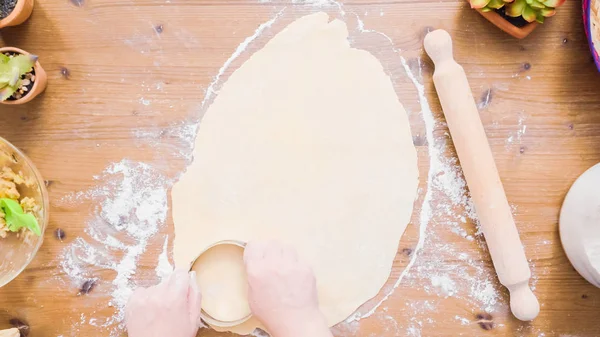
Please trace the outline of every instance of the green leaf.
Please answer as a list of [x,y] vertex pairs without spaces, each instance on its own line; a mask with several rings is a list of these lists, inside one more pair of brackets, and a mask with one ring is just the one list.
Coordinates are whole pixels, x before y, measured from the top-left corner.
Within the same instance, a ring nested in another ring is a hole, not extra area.
[[10,73],[11,71],[11,67],[7,64],[9,63],[0,63],[0,73]]
[[555,8],[561,6],[567,0],[544,0],[546,1],[542,1],[545,6],[551,7]]
[[26,228],[30,230],[38,236],[41,236],[41,230],[39,226],[38,222],[34,215],[24,213],[24,212],[20,204],[16,201],[12,199],[6,198],[0,198],[0,208],[5,214],[5,219],[8,229],[13,232],[17,232],[22,228]]
[[16,86],[16,85],[19,80],[21,75],[19,71],[19,68],[15,67],[12,67],[11,73],[9,79],[8,85],[13,87]]
[[533,0],[530,5],[532,8],[537,9],[542,9],[546,8],[546,6],[538,1],[534,0]]
[[522,14],[523,18],[530,23],[535,21],[537,17],[536,13],[531,7],[527,6],[526,6]]
[[487,4],[491,1],[489,0],[470,0],[470,2],[471,8],[476,9],[481,9],[487,6]]
[[505,4],[506,3],[502,0],[492,0],[488,3],[487,7],[494,9],[498,9],[503,7]]
[[536,16],[536,21],[541,24],[543,24],[545,20],[545,17],[540,13],[539,12]]
[[7,85],[11,78],[12,72],[10,68],[9,68],[7,64],[4,64],[0,63],[0,87]]
[[20,54],[22,55],[17,55],[9,59],[8,65],[12,68],[17,68],[18,72],[22,75],[30,71],[38,58],[37,56],[29,54],[30,55],[24,55]]
[[18,88],[18,84],[20,81],[21,76],[25,74],[31,70],[38,58],[36,55],[16,55],[12,57],[9,57],[4,54],[0,53],[0,101],[3,101],[11,97]]
[[527,4],[525,0],[516,0],[512,3],[506,5],[506,14],[509,16],[513,17],[517,17],[521,16],[524,10],[527,6]]
[[555,15],[557,10],[549,8],[545,8],[545,9],[540,10],[540,14],[544,17],[550,17]]
[[4,101],[11,97],[16,91],[17,89],[17,87],[9,86],[11,85],[6,84],[4,87],[0,88],[0,101]]

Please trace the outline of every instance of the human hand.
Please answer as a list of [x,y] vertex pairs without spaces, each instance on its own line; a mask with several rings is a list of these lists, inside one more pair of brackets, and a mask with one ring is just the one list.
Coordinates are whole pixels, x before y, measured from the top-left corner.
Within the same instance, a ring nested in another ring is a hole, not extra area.
[[195,272],[188,273],[184,270],[176,270],[167,280],[155,286],[136,289],[128,301],[125,312],[125,321],[129,337],[162,337],[166,336],[181,337],[195,337],[201,323],[200,316],[201,295],[197,286]]
[[270,334],[276,337],[310,337],[332,336],[323,315],[319,309],[315,277],[310,267],[299,261],[296,252],[293,248],[281,245],[275,242],[249,242],[245,248],[244,257],[249,286],[248,299],[253,315],[263,323]]

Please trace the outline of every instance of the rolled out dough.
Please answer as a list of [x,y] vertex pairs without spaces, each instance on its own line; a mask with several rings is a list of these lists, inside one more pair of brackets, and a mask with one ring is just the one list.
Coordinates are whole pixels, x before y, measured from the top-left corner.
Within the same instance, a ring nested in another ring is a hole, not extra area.
[[[338,20],[329,21],[327,13],[316,13],[298,19],[278,34],[231,75],[202,119],[195,144],[194,161],[172,190],[173,213],[175,226],[174,260],[177,266],[186,267],[205,247],[222,240],[276,239],[292,245],[297,249],[300,257],[311,265],[316,275],[320,306],[331,326],[345,319],[366,301],[375,296],[388,279],[401,237],[410,219],[418,181],[417,159],[406,113],[398,99],[391,81],[376,58],[366,51],[350,48],[346,24]],[[248,333],[261,325],[254,319],[230,330],[242,334]]]

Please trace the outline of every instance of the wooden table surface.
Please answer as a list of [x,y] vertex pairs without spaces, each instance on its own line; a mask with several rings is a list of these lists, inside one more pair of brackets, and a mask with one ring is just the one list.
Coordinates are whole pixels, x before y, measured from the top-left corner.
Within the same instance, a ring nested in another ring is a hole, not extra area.
[[[62,252],[78,237],[83,237],[95,200],[86,200],[74,207],[59,202],[65,197],[99,184],[93,179],[109,165],[124,158],[148,163],[173,179],[186,167],[187,142],[169,132],[173,126],[198,121],[202,113],[201,102],[215,75],[244,39],[284,8],[283,14],[247,47],[223,74],[224,79],[274,34],[299,16],[322,9],[347,21],[354,45],[375,53],[393,79],[398,94],[409,113],[419,157],[421,190],[415,205],[413,220],[401,242],[388,290],[414,256],[413,268],[386,301],[368,318],[335,328],[336,336],[599,336],[600,291],[581,278],[567,261],[558,236],[558,213],[565,193],[576,178],[600,159],[600,78],[593,64],[584,35],[579,1],[567,1],[557,15],[521,42],[497,30],[460,0],[345,1],[340,8],[293,5],[289,1],[193,0],[38,0],[31,19],[23,25],[2,30],[3,45],[20,47],[38,55],[50,78],[47,91],[29,104],[18,107],[0,106],[0,135],[27,152],[49,183],[51,221],[42,248],[31,265],[15,280],[0,290],[0,328],[10,326],[17,319],[29,325],[33,337],[82,336],[109,336],[114,329],[93,327],[89,320],[110,318],[114,310],[107,306],[115,271],[99,268],[91,269],[99,284],[88,294],[80,294],[81,284],[70,283],[60,265]],[[442,186],[437,188],[432,219],[427,224],[423,249],[413,256],[419,237],[420,216],[426,189],[432,147],[440,149],[446,164],[455,157],[431,79],[433,67],[422,51],[423,36],[432,28],[446,28],[454,38],[456,59],[465,67],[509,198],[534,275],[535,292],[543,306],[539,317],[531,323],[521,323],[509,315],[506,291],[495,281],[492,266],[480,236],[469,240],[477,229],[470,219],[464,224],[455,221],[465,210],[460,206],[447,213],[440,211],[451,204],[452,196],[444,195]],[[146,284],[157,282],[153,272],[166,234],[172,240],[171,216],[138,262],[139,270],[131,281]],[[401,56],[417,80],[424,84],[425,96],[437,122],[430,138],[418,93],[402,65]],[[478,278],[491,280],[491,291],[498,294],[497,303],[483,303],[472,296]],[[432,277],[444,270],[457,289],[455,294],[440,293]],[[375,30],[387,35],[394,45],[377,33],[361,32],[357,17],[364,23],[363,30]],[[222,336],[204,328],[199,336]],[[67,236],[61,241],[54,234],[59,227]],[[161,139],[148,139],[146,135],[155,133]],[[469,255],[465,262],[458,251]]]

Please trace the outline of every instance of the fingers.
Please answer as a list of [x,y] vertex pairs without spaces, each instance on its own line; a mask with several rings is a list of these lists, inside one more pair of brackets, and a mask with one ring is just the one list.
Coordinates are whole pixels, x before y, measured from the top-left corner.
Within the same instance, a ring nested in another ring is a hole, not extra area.
[[265,258],[265,253],[268,243],[265,241],[252,241],[246,244],[244,251],[244,261],[246,264],[250,261],[259,261]]
[[139,287],[135,289],[129,299],[129,302],[138,298],[142,298],[146,297],[146,294],[148,289],[143,287]]
[[167,287],[169,292],[173,297],[178,298],[187,298],[189,290],[190,284],[190,278],[187,271],[183,269],[176,269],[167,281]]
[[244,261],[248,275],[250,275],[256,272],[260,274],[264,272],[262,269],[277,268],[277,266],[285,266],[298,261],[298,256],[296,251],[293,247],[274,241],[252,241],[247,244],[244,253]]
[[261,260],[268,258],[282,258],[291,260],[296,261],[298,258],[296,250],[292,247],[288,245],[282,244],[276,241],[251,241],[246,245],[244,253],[244,260],[246,263],[250,260],[254,261]]
[[196,277],[196,273],[197,272],[193,271],[189,273],[190,284],[188,294],[188,302],[190,317],[191,321],[198,326],[201,326],[200,314],[201,306],[201,293],[198,287]]
[[285,245],[287,246],[282,246],[281,255],[284,260],[292,262],[297,262],[298,260],[298,256],[296,250],[290,246]]
[[147,289],[142,287],[140,287],[135,290],[129,298],[127,303],[126,306],[125,315],[126,320],[130,315],[132,311],[136,309],[136,304],[141,303],[143,303],[145,298],[147,297]]
[[277,258],[283,256],[284,245],[276,241],[268,241],[265,243],[264,250],[264,254],[265,258]]
[[196,271],[189,272],[183,269],[177,269],[171,276],[167,282],[167,286],[172,297],[175,298],[186,298],[191,322],[196,326],[199,327],[201,323],[200,319],[201,297],[201,293],[196,280]]

